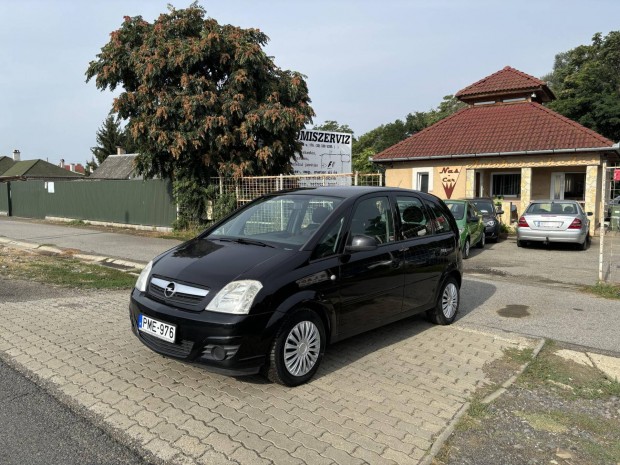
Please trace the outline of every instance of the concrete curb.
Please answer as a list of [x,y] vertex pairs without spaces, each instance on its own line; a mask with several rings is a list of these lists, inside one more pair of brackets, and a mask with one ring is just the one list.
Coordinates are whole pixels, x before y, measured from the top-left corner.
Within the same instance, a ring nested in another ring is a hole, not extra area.
[[127,260],[96,255],[86,253],[72,249],[65,249],[33,243],[18,241],[2,237],[0,237],[0,245],[15,249],[28,250],[37,253],[42,253],[44,252],[49,254],[70,256],[81,261],[97,264],[103,266],[109,266],[114,265],[114,268],[125,268],[127,271],[142,270],[146,265],[142,263],[133,262]]

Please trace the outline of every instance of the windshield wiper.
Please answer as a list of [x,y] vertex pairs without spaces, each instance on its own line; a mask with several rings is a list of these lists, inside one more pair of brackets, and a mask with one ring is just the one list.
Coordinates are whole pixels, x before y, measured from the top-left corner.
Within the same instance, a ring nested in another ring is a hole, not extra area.
[[217,238],[209,238],[225,242],[235,242],[240,244],[249,245],[258,245],[256,246],[275,248],[274,246],[260,241],[243,238],[234,238],[224,237],[221,237]]

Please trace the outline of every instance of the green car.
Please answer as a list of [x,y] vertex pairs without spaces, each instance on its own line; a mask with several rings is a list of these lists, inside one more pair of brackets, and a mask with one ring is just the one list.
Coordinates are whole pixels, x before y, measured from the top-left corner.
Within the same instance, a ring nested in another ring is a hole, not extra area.
[[460,234],[460,242],[464,259],[468,258],[470,254],[470,249],[473,244],[479,248],[483,248],[485,244],[485,226],[482,220],[482,215],[475,207],[472,203],[466,200],[444,200],[454,217],[458,226]]

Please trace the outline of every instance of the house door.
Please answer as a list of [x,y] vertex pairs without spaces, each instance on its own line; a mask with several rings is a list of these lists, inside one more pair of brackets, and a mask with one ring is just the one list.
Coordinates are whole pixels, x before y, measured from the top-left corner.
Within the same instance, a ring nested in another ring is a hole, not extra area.
[[585,173],[563,173],[556,172],[551,174],[550,198],[554,200],[574,200],[581,201],[585,200]]

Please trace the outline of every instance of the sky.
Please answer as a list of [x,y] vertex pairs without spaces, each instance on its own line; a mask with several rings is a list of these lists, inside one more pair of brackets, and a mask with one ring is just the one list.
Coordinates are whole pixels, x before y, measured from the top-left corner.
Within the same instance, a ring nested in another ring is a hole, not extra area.
[[[335,120],[352,128],[358,137],[380,125],[392,122],[416,111],[426,111],[437,106],[442,98],[508,65],[539,78],[552,70],[555,55],[591,41],[592,35],[620,29],[620,0],[360,0],[302,1],[200,0],[208,15],[223,24],[258,28],[271,38],[266,50],[280,68],[298,71],[306,76],[315,116],[313,124]],[[172,3],[177,8],[187,7],[191,2],[144,0],[0,0],[0,155],[11,156],[14,149],[20,149],[22,160],[40,158],[57,164],[62,158],[67,163],[84,163],[92,158],[90,148],[96,145],[96,133],[109,113],[115,93],[97,90],[94,80],[85,83],[85,70],[109,39],[109,34],[120,27],[124,16],[141,16],[150,23]]]

